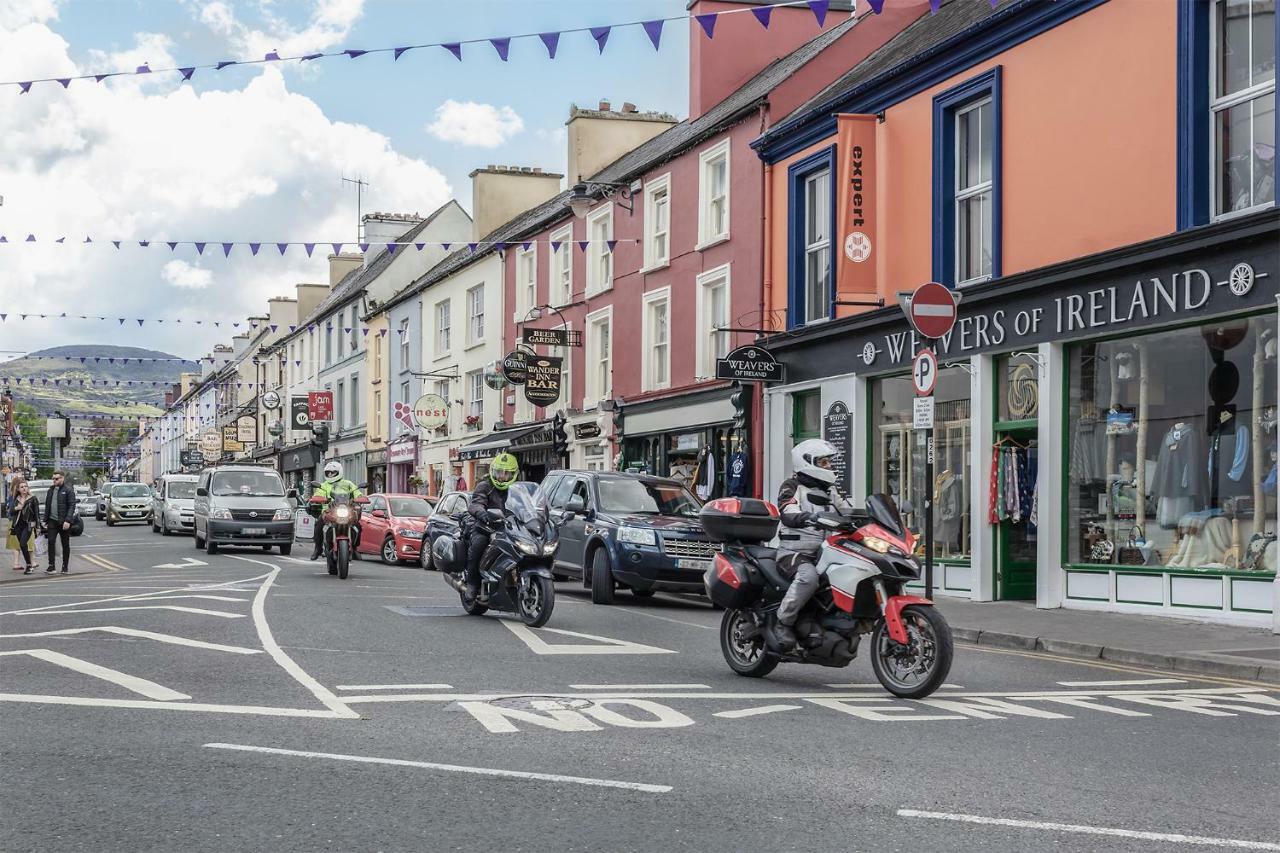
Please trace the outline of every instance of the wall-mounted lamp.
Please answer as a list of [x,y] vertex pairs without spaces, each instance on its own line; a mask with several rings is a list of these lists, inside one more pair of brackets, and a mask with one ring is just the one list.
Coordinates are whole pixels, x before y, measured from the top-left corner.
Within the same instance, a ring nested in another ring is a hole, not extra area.
[[572,193],[566,203],[576,218],[580,219],[585,218],[593,203],[593,195],[598,194],[606,200],[614,200],[629,213],[633,213],[633,192],[627,184],[607,182],[578,182],[572,189]]

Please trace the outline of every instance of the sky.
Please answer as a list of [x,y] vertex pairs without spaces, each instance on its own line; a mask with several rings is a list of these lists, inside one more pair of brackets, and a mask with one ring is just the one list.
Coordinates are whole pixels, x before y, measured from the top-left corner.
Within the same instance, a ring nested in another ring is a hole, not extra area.
[[[461,63],[440,47],[408,52],[395,62],[388,54],[198,72],[189,84],[173,73],[34,87],[28,94],[0,86],[0,232],[11,240],[0,252],[0,355],[68,344],[129,344],[196,358],[230,335],[205,326],[66,319],[17,319],[18,314],[62,313],[235,321],[263,312],[269,296],[290,295],[296,282],[328,280],[322,250],[309,260],[300,248],[250,257],[243,247],[224,259],[221,250],[112,248],[109,242],[81,245],[82,239],[336,242],[356,240],[355,190],[340,178],[359,175],[369,182],[363,209],[425,214],[454,197],[470,210],[470,170],[490,163],[565,171],[564,125],[571,104],[594,107],[601,98],[686,117],[688,24],[668,23],[658,52],[638,26],[613,31],[602,56],[588,33],[565,34],[553,63],[537,38],[513,41],[505,64],[488,45],[467,46]],[[349,48],[365,49],[596,26],[685,14],[682,0],[0,0],[0,82],[134,68],[144,62],[155,68]],[[66,236],[64,246],[14,243],[32,232],[41,240]]]

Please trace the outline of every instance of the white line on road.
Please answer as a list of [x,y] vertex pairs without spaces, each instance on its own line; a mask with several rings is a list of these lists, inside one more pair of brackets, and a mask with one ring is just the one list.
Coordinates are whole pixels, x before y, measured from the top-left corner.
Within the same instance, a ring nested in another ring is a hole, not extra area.
[[9,638],[25,638],[65,636],[94,632],[108,633],[134,637],[196,648],[240,654],[262,654],[261,650],[214,643],[161,633],[118,626],[94,626],[37,632],[0,635],[0,639]]
[[[123,595],[105,599],[84,602],[84,604],[103,604],[113,601],[144,601],[157,595],[165,593],[188,592],[205,592],[231,588],[239,584],[256,582],[266,578],[265,574],[251,578],[234,580],[210,585],[167,587],[157,592]],[[0,612],[0,616],[35,613],[77,606],[73,604],[56,604],[47,606]]]
[[388,690],[411,689],[452,689],[452,685],[440,683],[429,683],[425,684],[401,684],[379,685],[336,685],[335,689],[344,691],[361,690]]
[[457,765],[397,759],[306,751],[221,743],[207,743],[205,748],[299,757],[416,768],[458,773],[573,784],[596,787],[616,788],[649,793],[667,793],[674,789],[670,786],[555,774]]
[[94,697],[75,697],[35,694],[0,693],[0,702],[65,705],[92,707],[135,709],[151,709],[253,715],[334,719],[341,715],[326,709],[303,709],[263,706],[222,705],[205,703],[109,699]]
[[1280,851],[1280,844],[1276,843],[1196,836],[1174,833],[1164,833],[1046,822],[1009,819],[905,809],[898,809],[898,816],[908,818],[919,818],[1062,832],[1131,838],[1135,839],[1206,846],[1232,847],[1246,849]]
[[[837,689],[845,689],[868,688],[883,689],[883,686],[877,682],[873,683],[835,683],[825,684],[826,687]],[[951,689],[964,689],[962,685],[948,683],[944,683],[941,687]]]
[[157,701],[186,700],[192,697],[146,679],[105,667],[49,649],[27,649],[0,652],[0,656],[26,655],[96,678],[110,682],[136,693]]
[[725,711],[713,713],[713,716],[729,719],[737,719],[783,711],[796,710],[802,707],[797,705],[768,705],[755,708],[748,708],[736,710]]
[[574,689],[597,690],[654,690],[697,689],[711,689],[710,685],[700,684],[569,684],[570,688]]
[[534,652],[540,655],[662,654],[673,654],[677,651],[638,643],[554,628],[541,628],[540,631],[592,641],[592,644],[549,644],[525,625],[507,620],[500,621]]
[[76,605],[59,605],[57,609],[42,609],[39,613],[19,612],[11,615],[37,615],[41,616],[56,615],[75,615],[89,613],[150,610],[166,610],[233,619],[244,618],[244,614],[234,613],[176,605],[141,605],[101,608],[84,608],[70,609]]
[[1186,683],[1186,680],[1170,678],[1154,678],[1150,679],[1078,681],[1057,681],[1057,685],[1068,687],[1100,687],[1123,686],[1137,686]]

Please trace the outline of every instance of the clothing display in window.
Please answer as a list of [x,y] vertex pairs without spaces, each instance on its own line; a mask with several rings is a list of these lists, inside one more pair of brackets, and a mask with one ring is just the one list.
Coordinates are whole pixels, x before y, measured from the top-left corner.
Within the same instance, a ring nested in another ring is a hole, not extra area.
[[1204,451],[1198,432],[1188,423],[1178,422],[1169,430],[1161,443],[1151,492],[1158,498],[1157,523],[1168,530],[1177,527],[1180,518],[1205,504],[1207,469],[1203,463]]
[[965,481],[950,471],[945,471],[936,477],[935,498],[936,513],[935,524],[935,533],[936,541],[950,550],[959,548],[965,504]]
[[1232,547],[1231,523],[1225,516],[1217,515],[1206,518],[1199,518],[1200,514],[1192,514],[1186,529],[1173,556],[1165,563],[1168,568],[1227,568],[1224,559]]
[[996,445],[993,449],[990,477],[990,507],[988,520],[992,525],[1008,520],[1014,523],[1028,522],[1034,524],[1033,516],[1038,515],[1038,504],[1036,498],[1036,482],[1038,470],[1035,448],[1010,445]]
[[1213,494],[1220,498],[1250,494],[1253,486],[1244,476],[1248,467],[1250,443],[1250,433],[1248,428],[1235,417],[1210,436],[1207,469],[1207,477]]
[[1069,474],[1072,482],[1079,484],[1094,482],[1103,482],[1105,478],[1105,457],[1102,441],[1097,438],[1105,433],[1105,424],[1096,418],[1082,417],[1072,421],[1072,432]]
[[748,456],[743,450],[737,450],[730,456],[726,473],[726,492],[728,496],[735,497],[747,496],[748,490]]
[[705,501],[711,499],[714,493],[716,484],[716,472],[715,459],[708,448],[704,447],[698,458],[698,463],[694,475],[694,490],[699,499]]

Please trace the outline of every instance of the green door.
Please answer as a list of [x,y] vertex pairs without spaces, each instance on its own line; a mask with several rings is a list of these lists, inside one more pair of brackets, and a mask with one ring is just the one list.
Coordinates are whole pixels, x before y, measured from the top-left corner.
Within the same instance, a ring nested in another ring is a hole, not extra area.
[[[996,583],[997,597],[1002,600],[1034,600],[1036,593],[1037,545],[1037,528],[1028,517],[1031,500],[1023,500],[1019,519],[1015,521],[1011,515],[1000,522],[996,534]],[[1004,459],[1019,465],[1019,492],[1034,488],[1038,466],[1037,433],[1035,429],[1020,429],[997,433],[997,440],[1005,447],[1013,449]]]

